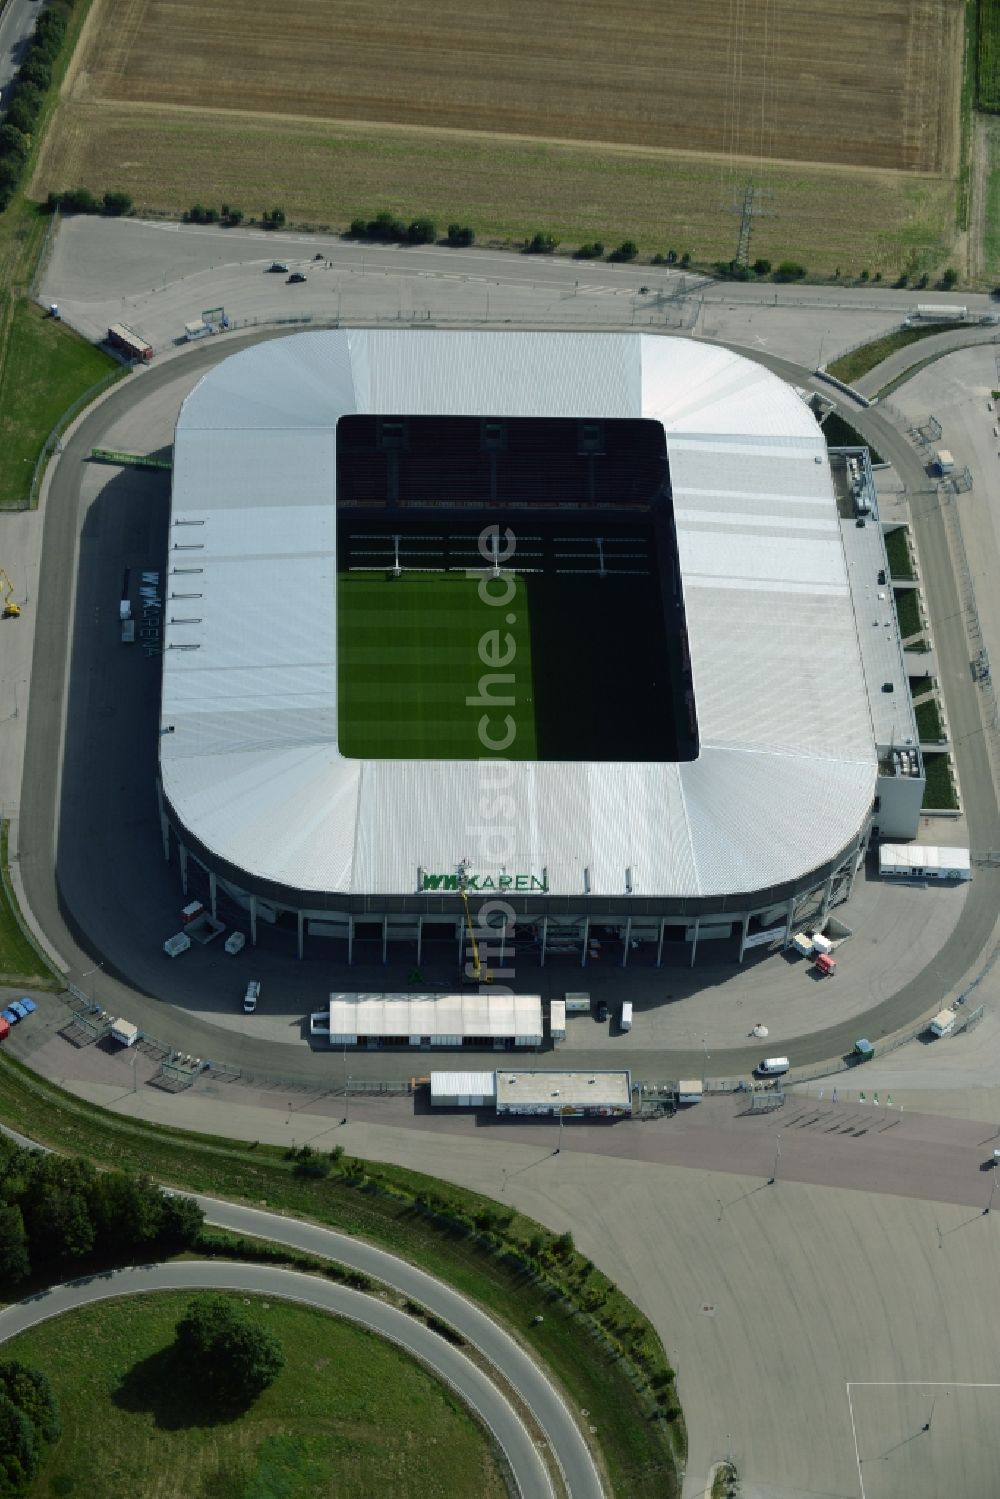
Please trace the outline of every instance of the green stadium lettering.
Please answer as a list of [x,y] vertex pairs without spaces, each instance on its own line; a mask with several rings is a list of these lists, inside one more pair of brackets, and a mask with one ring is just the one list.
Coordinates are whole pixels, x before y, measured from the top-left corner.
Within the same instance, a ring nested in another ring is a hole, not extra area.
[[456,874],[430,873],[422,872],[420,890],[425,891],[459,891],[463,885],[467,891],[484,893],[513,891],[523,893],[548,893],[547,877],[528,873],[506,874],[467,874],[463,880]]

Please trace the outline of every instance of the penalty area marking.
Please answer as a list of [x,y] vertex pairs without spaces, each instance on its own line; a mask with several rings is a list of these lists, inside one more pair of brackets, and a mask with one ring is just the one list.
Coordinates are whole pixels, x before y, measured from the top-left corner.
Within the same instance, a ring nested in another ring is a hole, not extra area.
[[923,1381],[847,1381],[846,1387],[858,1474],[860,1499],[867,1499],[864,1483],[853,1405],[852,1388],[911,1388],[982,1389],[1000,1389],[1000,1382]]

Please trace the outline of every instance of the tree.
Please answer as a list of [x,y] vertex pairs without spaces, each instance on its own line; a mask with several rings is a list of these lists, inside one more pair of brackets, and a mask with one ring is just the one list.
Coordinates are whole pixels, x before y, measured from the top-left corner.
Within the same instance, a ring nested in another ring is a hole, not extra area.
[[0,1283],[16,1283],[26,1278],[30,1273],[30,1259],[28,1251],[28,1240],[20,1207],[15,1204],[0,1207]]
[[270,1385],[284,1366],[285,1358],[281,1343],[275,1336],[244,1315],[223,1297],[201,1296],[190,1302],[186,1316],[177,1324],[176,1351],[192,1379],[197,1380],[206,1395],[224,1406],[248,1404]]
[[276,229],[282,227],[285,223],[285,214],[283,209],[278,206],[269,210],[264,211],[262,218],[262,224],[267,229]]
[[436,239],[436,226],[433,220],[428,217],[418,217],[409,224],[406,236],[408,242],[412,244],[422,244],[433,243]]
[[448,225],[447,236],[447,242],[450,247],[469,247],[475,242],[475,233],[471,227],[454,223]]
[[958,280],[958,273],[956,269],[949,267],[944,272],[941,279],[941,284],[944,289],[952,289],[956,284]]
[[764,276],[770,274],[772,268],[771,261],[765,258],[759,258],[754,261],[752,268],[755,275]]
[[133,201],[130,195],[122,191],[105,191],[102,201],[104,213],[109,216],[122,216],[131,213],[133,206]]
[[198,1242],[204,1223],[204,1211],[194,1199],[186,1196],[174,1194],[162,1197],[159,1243],[164,1248],[172,1251],[190,1247]]
[[636,243],[630,239],[626,239],[613,251],[609,257],[610,261],[621,262],[628,262],[636,259],[638,252],[638,247]]
[[115,1251],[135,1250],[150,1246],[159,1238],[163,1218],[162,1193],[148,1178],[130,1175],[123,1172],[109,1172],[99,1178],[96,1211],[99,1247]]
[[585,260],[602,258],[605,252],[605,247],[602,241],[586,242],[580,246],[575,253],[574,258]]
[[527,253],[538,254],[553,254],[559,243],[558,238],[550,232],[542,231],[537,231],[525,247]]
[[84,1256],[94,1248],[96,1236],[95,1215],[98,1193],[96,1172],[90,1163],[78,1158],[36,1155],[29,1158],[28,1177],[20,1204],[28,1236],[30,1256],[35,1267]]
[[44,56],[34,51],[29,53],[18,74],[19,83],[29,83],[44,94],[48,89],[51,83],[51,64]]
[[30,136],[33,132],[37,117],[37,111],[31,109],[30,105],[18,95],[6,110],[5,123],[12,125],[24,134]]
[[4,1393],[0,1391],[0,1495],[21,1493],[37,1472],[39,1461],[38,1444],[30,1418]]
[[378,213],[375,218],[367,222],[365,229],[365,236],[374,241],[387,243],[401,240],[406,237],[407,229],[403,222],[386,209]]
[[15,127],[5,123],[0,128],[0,157],[13,160],[23,165],[27,157],[29,149],[29,140],[22,132]]
[[52,1443],[62,1435],[58,1405],[51,1383],[46,1374],[16,1360],[0,1363],[0,1390],[28,1417],[39,1440]]

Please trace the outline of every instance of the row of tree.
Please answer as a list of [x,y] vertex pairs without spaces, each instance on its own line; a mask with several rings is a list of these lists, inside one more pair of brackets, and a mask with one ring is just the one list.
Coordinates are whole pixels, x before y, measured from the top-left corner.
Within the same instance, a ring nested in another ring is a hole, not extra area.
[[0,129],[0,212],[8,206],[22,178],[30,152],[31,140],[52,81],[53,70],[64,42],[74,0],[51,0],[36,20],[32,38],[12,86],[13,98],[6,111],[4,122]]
[[160,1258],[196,1244],[205,1218],[199,1206],[191,1198],[166,1194],[146,1176],[120,1171],[98,1173],[87,1160],[24,1149],[2,1137],[0,1151],[0,1284],[11,1286],[35,1276],[52,1279],[74,1271],[83,1261],[119,1262],[138,1256]]

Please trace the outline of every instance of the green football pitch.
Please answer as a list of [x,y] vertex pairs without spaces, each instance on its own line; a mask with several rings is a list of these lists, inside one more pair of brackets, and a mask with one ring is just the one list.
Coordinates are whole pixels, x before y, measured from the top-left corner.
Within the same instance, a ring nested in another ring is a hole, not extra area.
[[[379,573],[349,572],[338,576],[338,709],[340,750],[348,758],[478,759],[489,753],[478,735],[481,717],[490,714],[487,730],[495,739],[506,737],[505,720],[509,713],[514,723],[514,741],[502,751],[506,759],[537,759],[529,613],[523,579],[510,579],[515,592],[504,608],[482,602],[478,582],[459,574],[404,574],[397,579]],[[466,702],[480,696],[480,678],[491,675],[513,676],[513,682],[495,682],[488,693],[496,707]],[[502,670],[483,663],[480,645],[488,660],[511,655]]]
[[[513,760],[676,760],[675,697],[657,590],[631,577],[533,575],[510,578],[511,598],[501,606],[483,602],[477,581],[459,573],[390,575],[352,570],[338,575],[338,723],[340,751],[349,758],[477,759],[494,754]],[[511,744],[500,747],[509,714],[515,730]],[[479,736],[484,715],[492,747]],[[513,681],[484,680],[510,675]]]

